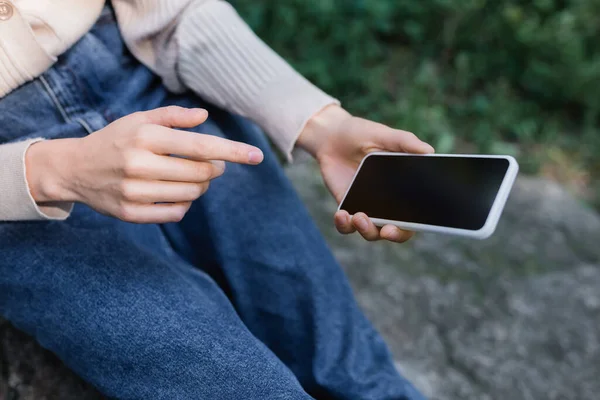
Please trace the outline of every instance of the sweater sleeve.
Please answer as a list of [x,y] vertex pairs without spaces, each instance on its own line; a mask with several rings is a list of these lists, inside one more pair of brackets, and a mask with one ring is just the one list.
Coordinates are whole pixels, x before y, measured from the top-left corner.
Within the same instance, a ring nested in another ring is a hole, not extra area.
[[39,220],[65,220],[69,215],[73,206],[71,203],[57,203],[37,205],[30,192],[26,177],[25,155],[29,147],[34,143],[43,139],[33,139],[19,142],[0,145],[0,221]]
[[229,3],[219,0],[113,0],[123,35],[134,55],[161,76],[169,89],[176,92],[190,89],[203,98],[231,112],[249,118],[262,127],[281,151],[291,160],[291,153],[299,135],[310,117],[327,106],[340,103],[319,89],[303,77],[254,34]]

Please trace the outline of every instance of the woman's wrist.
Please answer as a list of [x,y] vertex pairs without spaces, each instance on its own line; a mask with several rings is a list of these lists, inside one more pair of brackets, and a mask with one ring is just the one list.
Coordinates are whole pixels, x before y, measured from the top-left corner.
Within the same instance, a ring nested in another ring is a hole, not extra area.
[[339,105],[333,104],[326,107],[319,112],[312,116],[306,124],[297,141],[297,145],[309,153],[316,158],[319,150],[331,134],[336,132],[341,124],[347,119],[353,116]]
[[73,164],[76,146],[78,139],[59,139],[36,142],[31,145],[25,154],[26,177],[30,192],[34,200],[39,204],[54,202],[72,202],[77,200],[75,194],[69,189],[70,177],[73,171]]

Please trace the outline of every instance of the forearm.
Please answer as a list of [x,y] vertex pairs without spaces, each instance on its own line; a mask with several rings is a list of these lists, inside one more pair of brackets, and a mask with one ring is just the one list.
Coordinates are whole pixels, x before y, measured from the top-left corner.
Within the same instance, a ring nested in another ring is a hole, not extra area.
[[178,92],[190,89],[208,101],[226,110],[252,119],[265,130],[279,149],[289,158],[298,137],[310,118],[329,105],[339,103],[304,78],[254,34],[229,3],[221,0],[114,0],[113,3],[125,41],[136,57],[163,78],[163,82],[171,91]]
[[326,94],[304,78],[254,34],[227,2],[212,1],[190,7],[182,17],[177,30],[177,40],[179,44],[178,73],[183,84],[210,101],[230,111],[250,118],[259,124],[270,136],[283,153],[289,156],[300,134],[311,117],[331,104],[340,104],[337,100]]
[[54,183],[57,177],[55,160],[59,160],[63,155],[62,146],[57,146],[57,141],[39,141],[42,139],[34,139],[25,141],[0,145],[0,158],[2,165],[0,172],[0,221],[37,220],[62,220],[68,217],[73,203],[59,201],[55,196],[59,194]]

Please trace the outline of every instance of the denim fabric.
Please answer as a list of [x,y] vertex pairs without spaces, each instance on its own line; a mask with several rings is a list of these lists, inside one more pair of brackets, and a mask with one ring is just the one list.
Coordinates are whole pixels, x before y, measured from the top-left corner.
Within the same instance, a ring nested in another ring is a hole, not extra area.
[[129,55],[119,35],[111,11],[107,8],[94,28],[41,77],[0,100],[0,144],[40,135],[47,138],[82,137],[129,113],[172,104],[210,109],[211,118],[195,130],[257,145],[265,152],[265,161],[259,166],[228,165],[225,175],[214,182],[207,194],[194,203],[187,217],[179,225],[132,225],[99,214],[79,203],[68,221],[0,223],[0,313],[17,327],[34,336],[44,346],[59,356],[68,366],[111,398],[135,399],[422,399],[415,389],[397,373],[386,345],[358,308],[346,278],[281,169],[261,132],[248,121],[228,114],[191,95],[168,94],[157,77]]

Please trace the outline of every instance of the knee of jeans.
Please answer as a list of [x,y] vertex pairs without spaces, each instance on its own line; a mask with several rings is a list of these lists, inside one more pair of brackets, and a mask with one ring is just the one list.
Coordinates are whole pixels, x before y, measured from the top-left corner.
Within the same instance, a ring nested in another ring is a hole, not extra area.
[[[93,370],[92,381],[99,381],[98,385],[108,393],[115,382],[121,382],[130,391],[138,396],[142,393],[162,391],[172,398],[216,398],[216,393],[221,398],[299,398],[308,398],[291,372],[261,343],[256,340],[239,321],[231,319],[224,315],[212,315],[203,320],[199,319],[199,315],[181,313],[174,309],[164,313],[180,316],[172,319],[166,315],[154,315],[152,320],[130,316],[131,323],[126,322],[126,317],[113,321],[113,326],[104,328],[112,332],[109,340],[105,340],[96,332],[96,339],[89,343],[92,351],[88,351],[83,365],[77,366],[77,360],[70,364],[81,371]],[[122,394],[111,392],[117,396]]]

